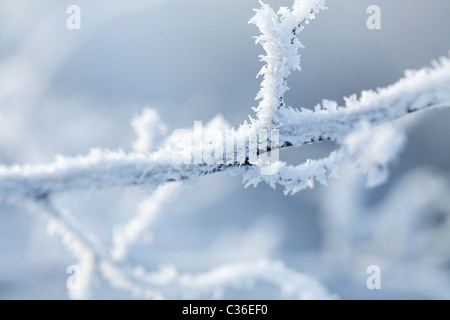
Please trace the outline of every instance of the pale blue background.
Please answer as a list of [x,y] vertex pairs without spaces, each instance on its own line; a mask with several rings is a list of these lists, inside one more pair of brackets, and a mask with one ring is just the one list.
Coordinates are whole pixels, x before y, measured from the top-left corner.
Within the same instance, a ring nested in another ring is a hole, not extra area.
[[[69,155],[86,154],[92,147],[122,148],[129,151],[135,136],[128,121],[146,106],[156,108],[171,129],[192,126],[195,120],[207,121],[220,112],[236,127],[251,114],[260,79],[254,79],[261,66],[257,56],[263,52],[251,37],[258,34],[256,27],[247,23],[258,1],[221,1],[33,1],[1,0],[0,8],[0,162],[4,164],[49,162],[58,154]],[[293,196],[284,196],[281,189],[273,190],[265,185],[244,189],[240,178],[217,175],[200,179],[197,185],[186,188],[158,222],[153,243],[136,247],[129,260],[134,264],[142,264],[151,269],[168,262],[175,263],[181,272],[201,272],[223,263],[261,258],[281,259],[290,267],[315,277],[331,291],[345,298],[450,298],[450,292],[437,287],[431,279],[425,291],[406,282],[401,286],[389,286],[389,270],[397,268],[395,264],[387,266],[383,290],[375,292],[365,289],[365,268],[358,274],[321,257],[324,233],[320,220],[331,189],[320,186]],[[386,86],[400,78],[405,70],[429,65],[431,60],[447,54],[450,47],[450,2],[443,0],[422,1],[416,0],[375,1],[331,0],[326,2],[329,10],[320,14],[299,36],[306,49],[302,51],[302,71],[290,76],[287,103],[295,107],[312,107],[324,98],[343,102],[342,97],[368,89]],[[66,298],[66,267],[77,262],[65,249],[58,238],[47,236],[45,219],[24,213],[24,209],[3,205],[0,209],[0,298]],[[411,168],[426,167],[448,174],[450,159],[448,142],[450,111],[441,110],[427,113],[410,132],[408,146],[393,170],[390,181],[380,188],[364,191],[370,206],[379,203],[398,179]],[[111,227],[130,218],[143,194],[135,190],[112,190],[98,193],[64,195],[58,200],[106,242],[110,241]],[[294,163],[327,155],[334,147],[331,142],[283,152],[281,158]],[[382,9],[382,29],[373,31],[366,29],[366,7],[377,3]],[[81,7],[82,30],[69,31],[66,27],[66,7],[74,3]],[[271,287],[262,286],[260,292],[227,292],[230,298],[277,298]],[[107,284],[102,283],[93,298],[128,298],[127,293],[110,289]],[[272,6],[285,5],[291,1],[269,1]],[[236,250],[243,242],[248,243],[248,251]]]

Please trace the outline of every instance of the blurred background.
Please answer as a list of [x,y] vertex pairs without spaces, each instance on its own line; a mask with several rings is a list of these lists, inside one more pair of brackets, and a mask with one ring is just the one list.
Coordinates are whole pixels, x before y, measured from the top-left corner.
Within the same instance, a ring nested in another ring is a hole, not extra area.
[[[191,127],[195,121],[207,122],[220,113],[235,127],[251,116],[260,81],[255,77],[262,65],[257,56],[263,53],[252,37],[258,34],[257,27],[248,24],[259,1],[154,0],[150,1],[49,1],[1,0],[0,5],[0,164],[49,163],[56,155],[75,156],[96,147],[131,151],[136,136],[129,122],[146,107],[156,109],[170,131],[180,127]],[[342,168],[339,178],[330,180],[329,186],[319,186],[290,197],[261,183],[257,188],[244,188],[241,177],[214,175],[202,178],[195,184],[184,186],[164,207],[164,211],[153,224],[150,238],[133,247],[127,261],[151,270],[168,263],[174,263],[180,272],[203,272],[226,263],[267,259],[282,260],[288,267],[313,277],[342,299],[446,299],[450,298],[450,221],[449,178],[450,150],[448,142],[450,109],[441,108],[410,115],[396,124],[407,132],[408,144],[398,161],[390,166],[391,175],[387,183],[374,189],[365,188],[365,179],[349,168]],[[327,0],[328,11],[322,12],[298,37],[307,49],[302,49],[302,70],[290,76],[286,103],[291,106],[311,108],[325,99],[335,100],[342,105],[344,96],[389,85],[403,76],[404,70],[429,66],[432,60],[449,54],[450,2],[443,0],[424,1],[414,0]],[[47,221],[18,207],[0,205],[0,299],[67,299],[67,267],[77,261],[64,247],[59,238],[47,234]],[[59,205],[68,209],[107,245],[111,245],[112,228],[124,223],[134,216],[147,195],[136,189],[114,189],[100,192],[80,192],[61,195],[57,200]],[[281,152],[281,159],[294,164],[327,156],[335,147],[331,141]],[[227,291],[225,298],[277,298],[279,293],[268,285],[255,290]],[[130,293],[114,289],[100,279],[92,298],[128,298]],[[366,8],[373,3],[381,7],[381,30],[368,30]],[[81,30],[68,30],[66,8],[73,3],[81,8]],[[367,290],[368,265],[380,265],[382,290]],[[273,8],[291,5],[291,1],[269,1]]]

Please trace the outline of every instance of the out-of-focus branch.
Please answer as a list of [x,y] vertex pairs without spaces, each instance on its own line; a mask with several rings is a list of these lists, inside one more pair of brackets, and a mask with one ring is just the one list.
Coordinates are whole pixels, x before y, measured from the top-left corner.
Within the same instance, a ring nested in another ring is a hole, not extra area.
[[[131,123],[139,137],[132,153],[95,149],[87,155],[75,157],[59,157],[52,163],[40,165],[28,165],[0,166],[0,202],[31,202],[41,207],[54,223],[54,230],[61,235],[66,243],[90,273],[100,272],[112,285],[146,297],[158,298],[171,297],[175,291],[180,298],[192,297],[196,292],[209,293],[233,285],[236,279],[265,280],[280,287],[287,296],[297,298],[329,298],[326,291],[314,281],[286,268],[281,264],[268,261],[225,266],[201,275],[179,275],[174,268],[167,268],[159,272],[150,273],[132,268],[118,262],[150,222],[171,191],[171,187],[163,188],[167,182],[193,180],[212,173],[242,174],[247,185],[264,181],[272,186],[283,185],[286,193],[294,193],[313,185],[314,180],[324,184],[342,163],[350,163],[360,167],[373,177],[374,183],[382,181],[384,176],[376,174],[401,150],[403,139],[395,138],[395,133],[388,125],[412,112],[450,104],[450,60],[444,57],[431,68],[408,72],[403,79],[392,85],[376,91],[363,91],[359,100],[355,94],[345,99],[345,106],[341,107],[334,101],[325,101],[313,110],[286,108],[283,96],[288,89],[287,79],[291,72],[300,69],[300,57],[298,51],[302,46],[296,36],[308,22],[315,18],[315,14],[325,9],[324,0],[295,0],[292,8],[282,8],[276,13],[265,3],[250,21],[258,27],[261,34],[255,39],[267,53],[260,59],[265,63],[259,74],[264,76],[257,98],[256,118],[238,128],[226,130],[225,122],[219,117],[208,126],[201,142],[187,139],[196,130],[184,130],[182,134],[175,132],[162,143],[159,134],[166,129],[155,112],[148,110]],[[103,247],[87,232],[50,202],[54,195],[66,192],[95,189],[105,189],[113,187],[135,187],[150,191],[162,187],[154,196],[155,210],[138,216],[117,235],[113,253]],[[295,147],[331,139],[338,145],[338,149],[325,158],[293,166],[277,161],[267,161],[268,153],[287,147]],[[160,148],[151,152],[150,144]],[[86,294],[90,281],[84,285]],[[150,125],[154,131],[147,131]],[[385,149],[379,150],[381,144]]]

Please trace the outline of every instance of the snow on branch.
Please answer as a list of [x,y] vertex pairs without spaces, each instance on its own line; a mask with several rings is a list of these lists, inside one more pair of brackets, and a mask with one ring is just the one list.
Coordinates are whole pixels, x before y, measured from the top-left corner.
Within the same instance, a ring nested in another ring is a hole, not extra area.
[[[33,204],[33,209],[43,212],[50,218],[49,228],[51,233],[60,235],[64,243],[79,260],[78,265],[83,268],[83,278],[79,288],[69,290],[69,296],[74,299],[85,299],[90,297],[92,293],[91,286],[97,274],[108,280],[113,287],[131,292],[135,297],[151,299],[221,298],[227,288],[242,289],[250,289],[259,282],[266,282],[277,286],[280,290],[280,295],[286,299],[332,299],[331,295],[321,284],[311,277],[287,268],[281,262],[265,260],[224,265],[204,273],[194,275],[190,274],[180,274],[173,265],[164,266],[153,272],[148,272],[142,267],[132,267],[120,261],[125,253],[127,246],[135,242],[135,238],[142,233],[142,228],[147,228],[149,220],[157,214],[160,205],[166,197],[176,191],[177,185],[160,189],[158,193],[149,200],[156,200],[160,202],[152,202],[153,210],[146,214],[141,212],[125,229],[124,238],[115,239],[116,245],[112,251],[107,250],[96,240],[95,236],[86,231],[84,227],[78,224],[69,213],[56,208],[52,202],[47,199],[38,201]],[[125,231],[137,231],[136,235]],[[143,222],[143,226],[136,225]]]
[[[151,191],[159,185],[172,181],[194,180],[203,175],[224,171],[233,174],[246,173],[245,180],[254,184],[261,179],[273,185],[277,183],[285,186],[287,192],[299,191],[311,184],[311,178],[323,183],[339,161],[349,160],[345,151],[332,154],[329,159],[313,161],[294,167],[272,161],[271,165],[283,169],[272,176],[260,176],[261,168],[255,159],[248,159],[251,152],[248,140],[255,136],[258,130],[275,126],[279,133],[279,139],[268,138],[267,145],[257,148],[255,157],[283,147],[296,146],[326,140],[332,140],[345,147],[346,137],[359,128],[362,121],[367,122],[371,127],[391,122],[409,113],[439,105],[450,105],[450,60],[446,57],[435,63],[433,68],[425,68],[418,71],[407,71],[405,77],[389,87],[372,91],[363,91],[359,100],[355,94],[345,99],[346,105],[340,108],[336,102],[326,100],[314,110],[304,109],[280,108],[280,101],[287,89],[286,80],[291,70],[299,69],[299,59],[298,50],[300,43],[295,36],[324,6],[323,1],[295,1],[293,9],[281,8],[277,14],[265,3],[250,21],[258,26],[262,34],[256,41],[262,44],[267,54],[261,59],[267,63],[260,72],[264,77],[258,97],[262,100],[256,110],[258,119],[250,124],[245,123],[237,130],[212,130],[203,133],[209,142],[200,145],[178,138],[176,134],[171,135],[158,151],[145,154],[145,144],[165,128],[155,111],[144,111],[140,121],[135,119],[132,123],[140,138],[133,146],[140,153],[94,149],[88,155],[71,158],[59,157],[52,163],[44,165],[17,165],[10,167],[0,166],[0,201],[15,201],[25,198],[37,199],[58,193],[79,190],[134,186]],[[233,141],[232,152],[226,153],[222,161],[208,162],[202,161],[193,164],[188,161],[180,164],[173,160],[178,157],[190,158],[197,148],[201,148],[204,154],[210,154],[223,148],[224,141]],[[296,177],[283,176],[288,172]],[[145,126],[153,128],[146,133]]]
[[[148,191],[154,190],[158,185],[172,181],[194,180],[201,176],[221,171],[233,174],[248,173],[259,175],[262,168],[256,164],[246,163],[245,159],[239,160],[235,153],[249,154],[249,145],[245,145],[245,140],[257,131],[252,125],[243,125],[237,131],[231,130],[217,134],[215,130],[205,130],[204,134],[209,137],[210,143],[201,145],[204,154],[218,149],[214,137],[222,144],[224,140],[229,141],[244,140],[239,151],[237,146],[231,156],[232,161],[194,164],[190,163],[174,163],[175,154],[188,154],[189,158],[197,145],[191,144],[178,145],[184,141],[176,140],[175,135],[170,136],[160,149],[152,153],[132,153],[128,154],[123,151],[92,150],[88,155],[70,158],[60,156],[52,163],[44,165],[27,165],[7,167],[0,167],[0,201],[17,201],[23,198],[37,199],[58,193],[79,190],[136,186]],[[442,58],[439,63],[434,63],[434,67],[407,72],[405,77],[389,87],[372,91],[364,91],[358,100],[355,95],[345,99],[346,103],[345,107],[338,107],[336,102],[326,101],[313,111],[307,109],[295,110],[291,108],[280,110],[279,141],[271,141],[270,149],[258,149],[256,154],[262,154],[270,150],[292,146],[298,147],[305,144],[327,140],[332,140],[345,147],[346,138],[359,129],[362,122],[366,122],[371,127],[387,124],[412,112],[438,106],[450,105],[450,59]],[[330,169],[341,160],[351,160],[335,152],[328,160],[314,161],[289,169],[290,173],[296,172],[298,179],[282,176],[288,171],[282,170],[271,176],[259,178],[273,184],[278,183],[288,187],[287,192],[298,191],[306,187],[311,178],[318,177],[319,182],[324,182]],[[269,165],[279,165],[290,168],[281,163],[275,162]]]
[[224,289],[229,287],[237,289],[250,289],[256,284],[261,281],[274,285],[280,289],[280,295],[285,299],[299,299],[303,300],[314,299],[331,299],[331,295],[322,285],[312,278],[288,268],[281,262],[277,261],[260,260],[255,262],[248,262],[223,265],[217,268],[201,274],[196,275],[184,274],[179,274],[174,266],[167,266],[154,274],[145,274],[143,270],[136,270],[135,273],[139,278],[151,285],[151,289],[160,286],[175,289],[174,291],[179,298],[195,297],[200,298],[206,294],[213,295],[214,299],[219,299],[223,297]]
[[[292,8],[281,7],[277,13],[263,2],[250,22],[258,27],[262,34],[255,39],[267,53],[260,59],[265,63],[259,74],[264,76],[257,98],[260,102],[256,109],[256,118],[249,123],[245,122],[235,131],[220,115],[211,120],[198,137],[198,123],[191,129],[176,130],[163,142],[160,136],[166,129],[155,110],[145,109],[142,115],[133,119],[132,125],[138,136],[131,152],[96,149],[86,155],[74,157],[59,156],[50,164],[0,166],[0,201],[20,204],[31,202],[45,212],[52,221],[54,231],[62,236],[67,245],[91,274],[98,272],[113,285],[147,297],[160,298],[177,296],[190,297],[197,291],[211,293],[238,282],[264,280],[279,286],[284,297],[305,298],[327,298],[330,294],[313,280],[286,268],[280,263],[262,262],[225,266],[201,275],[181,275],[171,267],[154,274],[122,265],[129,247],[138,241],[140,235],[147,230],[169,196],[177,192],[181,184],[166,184],[177,181],[194,181],[202,176],[215,173],[242,174],[245,183],[256,185],[262,180],[274,187],[278,184],[285,188],[285,193],[294,193],[313,186],[315,180],[324,185],[343,163],[350,164],[367,173],[369,187],[386,181],[388,163],[394,159],[402,149],[405,138],[391,126],[395,120],[413,112],[433,107],[450,105],[450,60],[446,57],[434,63],[433,68],[407,72],[404,78],[392,85],[375,91],[363,91],[359,99],[355,94],[345,99],[345,107],[327,99],[313,110],[285,107],[284,94],[288,90],[287,79],[291,72],[300,69],[300,57],[298,51],[302,46],[296,35],[324,8],[324,0],[295,0]],[[116,230],[113,250],[106,249],[68,215],[53,205],[53,195],[80,190],[104,189],[113,187],[137,187],[149,192],[157,190],[149,200],[151,209],[140,213],[126,225]],[[289,147],[300,147],[305,144],[318,142],[331,139],[339,147],[324,159],[311,160],[293,167],[277,160],[278,149]],[[88,297],[90,280],[83,285],[82,297]]]
[[262,35],[256,37],[256,43],[261,44],[266,54],[259,57],[265,64],[260,71],[258,76],[263,74],[264,78],[261,84],[261,89],[256,98],[261,101],[255,110],[259,121],[253,121],[254,125],[258,125],[266,127],[272,124],[278,124],[277,113],[278,109],[284,106],[284,94],[289,89],[287,86],[287,79],[292,70],[300,70],[300,56],[297,51],[303,46],[295,36],[305,27],[303,26],[315,18],[315,14],[325,9],[324,0],[312,0],[304,1],[296,0],[292,8],[281,7],[277,15],[270,6],[261,2],[262,8],[255,10],[256,14],[249,22],[256,25],[259,29]]
[[367,121],[370,125],[378,125],[391,122],[410,113],[432,107],[445,106],[450,106],[450,61],[448,57],[443,57],[438,61],[433,61],[433,68],[426,68],[416,71],[405,71],[405,77],[385,88],[377,89],[377,91],[363,91],[359,100],[355,94],[345,98],[345,106],[340,108],[336,102],[326,100],[320,105],[316,106],[314,111],[307,109],[295,110],[291,108],[282,110],[281,115],[280,138],[282,142],[298,146],[327,139],[340,142],[363,121]]
[[172,201],[174,196],[180,191],[181,187],[180,182],[176,183],[167,183],[158,187],[150,197],[140,204],[136,217],[128,221],[126,225],[115,228],[113,238],[114,246],[111,254],[114,259],[119,260],[123,260],[125,257],[129,248],[140,240],[144,233],[146,233],[154,221],[161,212],[167,202]]

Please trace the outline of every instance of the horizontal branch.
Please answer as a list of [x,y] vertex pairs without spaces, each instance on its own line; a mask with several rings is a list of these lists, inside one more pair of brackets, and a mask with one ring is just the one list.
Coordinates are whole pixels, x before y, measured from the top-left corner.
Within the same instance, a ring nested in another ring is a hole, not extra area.
[[[256,163],[250,164],[247,157],[244,161],[238,161],[237,155],[232,155],[234,162],[225,161],[224,163],[176,164],[172,161],[173,149],[167,146],[151,154],[126,153],[122,151],[111,151],[93,150],[89,155],[70,158],[58,157],[55,162],[45,165],[30,165],[6,167],[0,167],[0,201],[16,201],[22,198],[40,199],[52,194],[77,190],[102,189],[121,186],[134,186],[147,190],[153,190],[156,186],[172,181],[192,180],[204,175],[225,171],[232,174],[238,174],[262,169]],[[450,105],[450,61],[444,57],[434,68],[427,68],[414,72],[409,72],[405,78],[384,89],[363,92],[359,100],[354,96],[346,99],[346,107],[337,107],[337,103],[326,101],[314,111],[305,109],[300,110],[286,109],[281,114],[281,124],[278,128],[280,137],[279,141],[270,141],[266,149],[259,149],[257,153],[261,154],[270,150],[292,146],[299,146],[328,139],[339,143],[363,121],[376,125],[390,122],[413,112],[439,105]],[[246,136],[255,132],[251,126],[243,127],[236,131],[232,131],[232,139],[246,140]],[[212,152],[217,146],[217,142],[202,146],[205,152]],[[285,185],[284,180],[280,178],[277,183]],[[248,144],[244,146],[247,155],[249,151]],[[278,177],[273,177],[270,181],[276,181]]]
[[40,200],[44,199],[53,194],[80,190],[103,189],[119,187],[135,186],[150,192],[157,186],[166,182],[186,180],[231,168],[231,165],[208,165],[174,164],[167,155],[162,156],[160,152],[147,155],[134,153],[129,155],[122,151],[104,151],[96,149],[87,155],[70,158],[61,157],[54,162],[46,165],[31,165],[7,167],[0,168],[0,201],[16,201],[24,198]]
[[388,87],[374,91],[363,91],[359,100],[355,94],[345,99],[345,107],[338,107],[334,101],[327,101],[316,107],[315,111],[304,109],[300,111],[292,109],[282,110],[280,132],[280,145],[289,145],[300,146],[304,144],[326,140],[331,140],[340,142],[363,121],[376,125],[393,121],[413,112],[437,106],[450,106],[450,60],[442,57],[439,63],[435,62],[433,68],[425,68],[418,71],[407,71],[405,77]]

